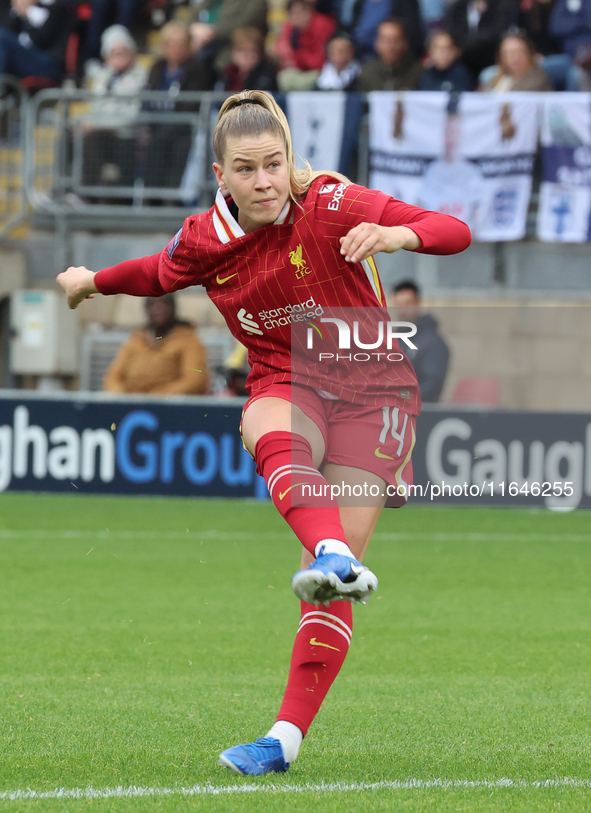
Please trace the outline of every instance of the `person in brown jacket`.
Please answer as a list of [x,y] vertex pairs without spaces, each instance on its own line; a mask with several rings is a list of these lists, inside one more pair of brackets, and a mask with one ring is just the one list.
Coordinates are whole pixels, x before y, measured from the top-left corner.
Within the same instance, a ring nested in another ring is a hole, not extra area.
[[497,61],[498,70],[487,83],[479,88],[481,90],[495,92],[522,91],[533,91],[544,92],[553,90],[553,86],[549,76],[538,64],[536,50],[534,44],[526,34],[519,32],[509,32],[503,36],[500,44]]
[[146,328],[135,331],[126,343],[122,345],[105,375],[104,390],[112,392],[167,394],[204,394],[208,387],[208,377],[206,352],[191,325],[176,318],[175,301],[172,294],[166,294],[162,297],[146,300],[148,323]]
[[375,43],[375,49],[379,58],[366,63],[362,68],[357,84],[357,90],[364,92],[387,90],[417,90],[423,71],[421,63],[414,55],[407,39],[403,22],[394,18],[390,18],[380,23]]

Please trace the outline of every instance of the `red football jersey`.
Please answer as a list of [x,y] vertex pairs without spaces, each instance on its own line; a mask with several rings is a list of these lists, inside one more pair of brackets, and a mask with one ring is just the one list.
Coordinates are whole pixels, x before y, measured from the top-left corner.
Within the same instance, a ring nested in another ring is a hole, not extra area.
[[[424,253],[451,253],[465,249],[470,240],[466,225],[449,216],[426,211],[395,200],[385,194],[353,184],[340,183],[327,176],[315,180],[299,204],[288,201],[276,222],[245,235],[231,211],[232,204],[218,192],[214,206],[206,213],[190,216],[162,253],[140,265],[138,260],[98,272],[95,285],[103,293],[129,293],[152,296],[202,284],[236,338],[247,347],[251,369],[246,386],[253,393],[270,384],[292,381],[317,388],[332,397],[372,406],[388,403],[418,415],[420,400],[415,373],[405,355],[395,363],[379,357],[363,365],[363,385],[351,374],[345,357],[340,365],[292,365],[292,328],[297,321],[312,324],[339,308],[377,308],[386,323],[389,318],[374,258],[360,263],[347,263],[340,253],[340,239],[359,223],[372,222],[390,226],[410,226],[422,240]],[[399,350],[395,339],[391,350]]]

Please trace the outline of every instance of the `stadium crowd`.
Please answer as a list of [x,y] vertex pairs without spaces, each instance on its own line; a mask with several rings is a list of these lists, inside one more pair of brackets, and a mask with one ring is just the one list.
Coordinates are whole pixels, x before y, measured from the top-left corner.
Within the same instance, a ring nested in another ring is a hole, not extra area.
[[[108,92],[131,87],[167,90],[174,95],[179,89],[240,91],[245,88],[268,90],[436,90],[459,91],[479,89],[491,91],[591,90],[591,0],[308,0],[270,1],[272,16],[266,0],[204,0],[186,5],[162,0],[0,0],[0,74],[10,74],[41,86],[58,85],[67,77]],[[154,63],[148,77],[137,68],[136,51],[147,51],[145,62]],[[158,56],[154,55],[154,28],[160,29]]]

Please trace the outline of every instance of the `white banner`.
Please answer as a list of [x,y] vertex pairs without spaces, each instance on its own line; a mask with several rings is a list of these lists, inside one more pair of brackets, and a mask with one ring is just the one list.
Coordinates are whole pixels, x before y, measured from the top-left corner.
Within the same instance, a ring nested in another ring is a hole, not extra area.
[[551,242],[591,242],[591,93],[574,93],[544,94],[542,110],[542,125],[541,134],[543,169],[538,215],[537,230],[539,239]]
[[[343,137],[343,129],[345,121],[345,110],[346,94],[341,91],[328,92],[294,92],[287,95],[287,111],[296,157],[309,161],[313,169],[338,171]],[[302,162],[298,160],[298,166],[303,166]]]
[[468,223],[476,240],[484,241],[518,240],[524,236],[532,182],[532,174],[538,134],[539,102],[536,94],[518,93],[502,94],[468,93],[454,96],[441,92],[374,92],[370,94],[370,185],[406,202],[453,215]]

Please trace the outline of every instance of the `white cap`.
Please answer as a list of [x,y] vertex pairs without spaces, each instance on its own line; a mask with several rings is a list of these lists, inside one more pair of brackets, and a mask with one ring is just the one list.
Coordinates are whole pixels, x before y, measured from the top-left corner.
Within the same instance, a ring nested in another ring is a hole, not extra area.
[[117,24],[111,26],[104,31],[101,38],[101,56],[106,59],[114,47],[121,45],[134,52],[137,52],[137,44],[126,27]]

